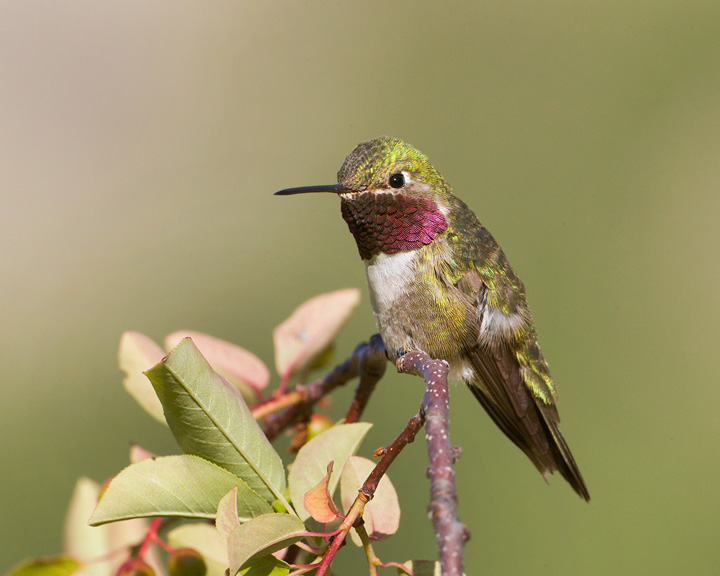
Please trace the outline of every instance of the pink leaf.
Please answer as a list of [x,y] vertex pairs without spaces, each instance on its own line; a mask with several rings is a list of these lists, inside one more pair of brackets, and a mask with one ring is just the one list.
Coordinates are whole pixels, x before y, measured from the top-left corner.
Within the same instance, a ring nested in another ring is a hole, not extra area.
[[279,374],[285,377],[291,373],[297,373],[309,368],[315,358],[327,349],[360,300],[360,291],[354,288],[348,288],[320,295],[307,301],[298,307],[287,320],[275,328],[273,333],[276,367]]
[[123,385],[127,392],[151,415],[160,422],[166,424],[162,406],[150,382],[144,375],[145,371],[161,361],[166,352],[147,336],[141,333],[133,331],[125,331],[121,337],[118,355],[120,368],[125,374]]
[[[396,491],[387,475],[381,479],[373,498],[366,506],[363,515],[367,532],[373,539],[384,539],[395,533],[399,527],[400,509]],[[375,463],[365,458],[357,456],[351,456],[345,463],[340,481],[341,498],[343,509],[347,512],[357,496],[358,491],[375,467]]]
[[130,462],[135,463],[139,462],[143,460],[156,457],[157,455],[151,452],[137,444],[132,444],[130,448]]

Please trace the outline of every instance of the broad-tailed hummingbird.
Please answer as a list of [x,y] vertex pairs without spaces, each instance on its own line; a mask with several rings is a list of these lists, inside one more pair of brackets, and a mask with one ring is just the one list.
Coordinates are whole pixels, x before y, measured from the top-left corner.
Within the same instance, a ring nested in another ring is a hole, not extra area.
[[374,317],[389,357],[394,361],[407,352],[417,350],[449,363],[451,380],[464,381],[496,424],[530,459],[545,478],[557,470],[586,501],[590,498],[585,482],[558,427],[557,392],[546,361],[540,349],[524,286],[496,241],[465,203],[455,197],[446,181],[421,152],[400,140],[382,137],[358,145],[345,160],[337,176],[338,184],[285,189],[276,194],[288,195],[312,192],[330,192],[340,196],[342,215],[354,237],[365,267]]

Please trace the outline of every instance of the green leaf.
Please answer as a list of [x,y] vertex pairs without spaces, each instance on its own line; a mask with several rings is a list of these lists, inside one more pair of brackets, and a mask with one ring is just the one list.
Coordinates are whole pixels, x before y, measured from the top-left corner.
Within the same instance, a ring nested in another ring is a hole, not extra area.
[[299,450],[295,461],[290,469],[289,480],[289,488],[292,501],[301,520],[305,521],[311,516],[303,504],[305,494],[318,484],[327,473],[327,466],[330,461],[335,461],[335,469],[328,484],[328,492],[332,497],[339,482],[340,473],[347,459],[356,453],[372,425],[368,423],[352,423],[332,427],[311,440]]
[[283,494],[286,486],[285,470],[280,458],[251,414],[240,393],[214,371],[200,353],[190,338],[182,341],[162,362],[146,372],[163,405],[166,419],[178,443],[186,453],[202,456],[245,480],[249,487],[269,501],[277,499],[286,504]]
[[175,516],[195,518],[214,518],[221,498],[236,486],[239,515],[245,520],[272,511],[265,500],[247,486],[242,480],[226,470],[200,457],[189,455],[178,455],[143,460],[124,469],[111,481],[90,518],[90,524],[95,525],[138,517]]
[[313,363],[330,345],[360,300],[360,291],[354,288],[348,288],[320,295],[305,302],[296,309],[288,319],[274,329],[273,334],[277,372],[284,377],[289,373],[297,373],[308,369]]
[[264,556],[286,547],[300,540],[305,536],[306,530],[304,524],[297,517],[286,514],[271,513],[253,519],[241,525],[234,530],[228,540],[228,555],[230,563],[230,575],[235,575],[244,564],[255,557]]
[[175,548],[192,547],[202,554],[207,566],[207,576],[223,576],[229,564],[227,553],[227,540],[212,525],[205,523],[186,523],[171,530],[167,535],[168,543]]
[[[364,525],[368,533],[373,540],[380,540],[385,539],[396,532],[399,528],[400,510],[397,494],[388,476],[384,475],[381,479],[372,499],[365,507],[363,514]],[[351,456],[345,464],[340,480],[340,490],[343,509],[347,512],[355,500],[361,487],[376,465],[373,461],[357,456]],[[353,540],[358,546],[362,546],[362,542],[353,530],[352,535]]]
[[246,562],[245,567],[240,570],[239,574],[242,576],[285,576],[290,573],[291,568],[289,564],[271,555],[256,558]]
[[162,348],[144,334],[132,331],[127,331],[122,334],[118,353],[119,367],[125,374],[123,385],[125,389],[140,405],[145,411],[162,424],[166,425],[162,407],[151,385],[144,375],[144,371],[150,368],[162,359],[165,354]]
[[55,556],[53,557],[35,558],[24,561],[13,567],[5,576],[69,576],[77,571],[81,568],[81,564],[76,559],[69,556]]
[[248,403],[257,401],[258,392],[266,388],[270,380],[270,372],[264,363],[253,353],[241,347],[226,341],[197,331],[184,330],[174,332],[166,336],[164,343],[166,350],[170,351],[176,345],[185,337],[190,337],[211,366],[241,392]]

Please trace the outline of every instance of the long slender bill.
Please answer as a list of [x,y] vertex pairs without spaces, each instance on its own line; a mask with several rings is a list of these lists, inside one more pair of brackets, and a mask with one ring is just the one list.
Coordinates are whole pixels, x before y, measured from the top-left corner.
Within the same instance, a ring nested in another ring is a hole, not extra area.
[[307,193],[333,193],[338,194],[347,191],[344,187],[337,185],[326,185],[310,186],[291,188],[281,190],[275,193],[275,195],[291,195]]

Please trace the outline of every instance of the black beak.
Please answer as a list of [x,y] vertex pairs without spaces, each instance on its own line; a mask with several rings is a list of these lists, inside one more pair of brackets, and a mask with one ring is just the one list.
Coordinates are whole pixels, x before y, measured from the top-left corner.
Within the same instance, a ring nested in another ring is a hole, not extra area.
[[311,186],[291,188],[281,190],[275,193],[275,195],[291,195],[307,193],[333,193],[338,194],[349,191],[342,186],[335,184],[337,185],[329,185]]

